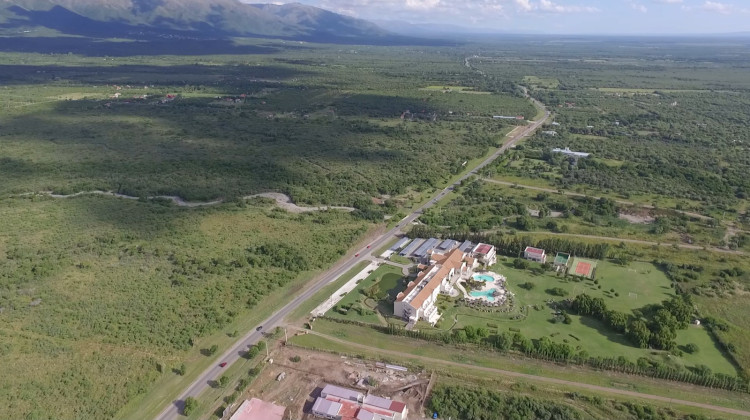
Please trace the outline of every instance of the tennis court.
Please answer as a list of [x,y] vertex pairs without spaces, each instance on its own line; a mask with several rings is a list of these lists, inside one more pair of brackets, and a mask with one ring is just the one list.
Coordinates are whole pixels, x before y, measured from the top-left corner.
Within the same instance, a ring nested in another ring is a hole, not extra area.
[[577,276],[583,276],[593,280],[597,263],[596,261],[583,259],[579,258],[574,258],[571,265],[570,273]]

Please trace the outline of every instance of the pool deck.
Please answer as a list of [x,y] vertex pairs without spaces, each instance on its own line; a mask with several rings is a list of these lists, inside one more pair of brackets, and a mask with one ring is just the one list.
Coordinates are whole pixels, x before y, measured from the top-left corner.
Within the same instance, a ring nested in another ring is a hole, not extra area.
[[468,292],[465,289],[460,283],[456,283],[456,287],[460,290],[466,299],[473,300],[481,300],[491,304],[504,303],[506,294],[508,293],[505,287],[506,278],[499,274],[492,272],[482,272],[473,274],[473,277],[482,276],[490,276],[495,280],[491,282],[485,281],[481,289],[475,292],[486,293],[494,289],[498,289],[502,295],[492,300],[485,296],[473,296]]

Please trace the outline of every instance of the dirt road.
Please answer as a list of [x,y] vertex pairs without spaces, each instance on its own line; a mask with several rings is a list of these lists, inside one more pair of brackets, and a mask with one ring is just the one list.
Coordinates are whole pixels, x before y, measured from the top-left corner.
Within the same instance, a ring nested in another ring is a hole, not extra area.
[[362,344],[347,341],[314,331],[293,327],[288,328],[293,328],[323,337],[328,340],[354,347],[403,359],[415,359],[437,365],[444,365],[477,370],[500,375],[525,379],[585,389],[593,391],[602,392],[674,404],[701,408],[738,416],[750,417],[750,412],[736,409],[660,396],[625,390],[577,382],[498,369],[478,366],[432,358],[431,357],[415,355],[392,350],[386,350]]
[[[294,203],[291,197],[283,193],[271,192],[244,196],[243,199],[250,199],[258,197],[274,199],[277,205],[287,211],[294,213],[298,213],[336,209],[351,212],[355,210],[353,207],[335,206],[300,206]],[[121,194],[109,191],[94,190],[64,195],[62,194],[55,194],[50,191],[45,191],[37,193],[29,193],[21,194],[18,196],[39,195],[45,195],[53,198],[60,199],[72,198],[85,195],[100,195],[132,200],[138,200],[138,197]],[[148,200],[161,199],[171,200],[177,207],[188,207],[190,208],[219,205],[225,201],[221,199],[202,202],[195,202],[187,201],[178,196],[160,195],[146,197]]]

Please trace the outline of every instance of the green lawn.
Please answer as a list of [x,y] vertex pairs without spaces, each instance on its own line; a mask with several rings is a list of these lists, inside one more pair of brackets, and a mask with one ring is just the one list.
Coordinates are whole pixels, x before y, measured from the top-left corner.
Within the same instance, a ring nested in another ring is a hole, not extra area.
[[[392,303],[388,303],[387,299],[389,296],[393,297],[405,287],[401,268],[387,264],[383,264],[366,278],[360,281],[355,288],[344,297],[341,301],[325,314],[326,316],[377,324],[381,324],[385,321],[375,310],[379,309],[383,314],[392,314]],[[379,291],[377,300],[370,298],[366,296],[367,291],[377,284]],[[336,310],[345,307],[351,308],[344,314]]]
[[[658,304],[674,295],[669,281],[663,273],[650,263],[635,262],[626,267],[620,267],[608,261],[599,261],[597,271],[597,284],[592,280],[579,281],[548,273],[536,275],[529,270],[514,269],[510,263],[501,261],[490,269],[507,277],[507,289],[515,295],[516,307],[510,312],[487,312],[464,306],[455,306],[451,300],[441,297],[442,320],[437,325],[438,329],[461,328],[467,325],[486,328],[493,332],[508,332],[510,328],[518,329],[525,336],[535,340],[547,335],[553,341],[568,344],[578,350],[585,349],[592,356],[609,357],[620,354],[633,362],[640,357],[656,358],[690,366],[705,364],[715,371],[735,376],[736,370],[716,346],[706,331],[699,328],[678,331],[677,344],[696,343],[701,350],[699,354],[681,357],[668,356],[663,352],[636,348],[622,335],[613,332],[599,321],[591,318],[571,315],[572,323],[568,324],[553,321],[556,310],[548,301],[560,301],[564,298],[548,293],[551,288],[560,288],[567,292],[567,299],[582,293],[603,298],[610,309],[631,314],[633,310],[652,304]],[[530,290],[519,285],[534,284]],[[631,292],[637,293],[638,297],[630,296]]]
[[403,257],[397,254],[393,254],[390,258],[390,260],[399,264],[410,265],[414,263],[409,258]]

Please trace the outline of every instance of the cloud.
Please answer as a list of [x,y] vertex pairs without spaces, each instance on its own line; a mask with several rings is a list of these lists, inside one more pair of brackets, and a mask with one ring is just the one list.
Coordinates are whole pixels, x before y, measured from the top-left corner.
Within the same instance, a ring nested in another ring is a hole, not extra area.
[[648,11],[647,7],[645,5],[638,3],[633,2],[635,1],[629,0],[628,3],[631,8],[642,13],[647,13]]
[[651,0],[655,3],[670,4],[679,4],[683,3],[684,0]]
[[706,11],[717,12],[717,13],[726,14],[730,13],[734,7],[731,5],[723,3],[711,1],[706,1],[701,8]]
[[564,5],[548,0],[540,0],[537,2],[533,2],[530,0],[514,0],[514,2],[518,11],[528,13],[538,11],[548,13],[591,13],[601,11],[598,8],[589,6],[571,5]]

